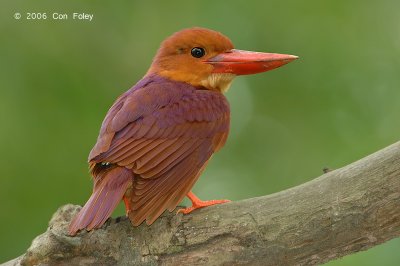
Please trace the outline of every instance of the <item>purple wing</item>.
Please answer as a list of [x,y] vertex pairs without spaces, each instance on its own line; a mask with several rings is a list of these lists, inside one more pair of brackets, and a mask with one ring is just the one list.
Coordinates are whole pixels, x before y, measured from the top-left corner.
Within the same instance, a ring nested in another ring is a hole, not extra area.
[[163,78],[153,76],[143,81],[120,97],[114,104],[108,113],[103,123],[98,140],[90,154],[89,160],[93,170],[96,163],[107,162],[130,169],[135,175],[131,192],[131,203],[132,209],[129,215],[135,225],[142,223],[146,219],[149,225],[166,209],[173,210],[190,190],[213,153],[223,146],[227,138],[229,130],[229,106],[225,98],[221,93],[207,90],[199,90],[185,83],[171,81]]

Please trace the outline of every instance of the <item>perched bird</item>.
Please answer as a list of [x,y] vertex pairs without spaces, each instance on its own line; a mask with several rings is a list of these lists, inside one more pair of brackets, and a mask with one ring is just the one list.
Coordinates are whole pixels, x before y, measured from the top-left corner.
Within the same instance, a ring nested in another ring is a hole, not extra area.
[[227,200],[200,201],[191,190],[213,154],[224,146],[228,136],[230,119],[229,104],[223,93],[227,91],[235,76],[259,73],[279,67],[296,59],[293,55],[253,52],[234,49],[232,42],[225,36],[218,32],[203,28],[190,28],[175,33],[162,43],[146,75],[135,85],[116,100],[109,110],[102,124],[97,142],[89,154],[89,164],[94,183],[92,195],[70,224],[69,231],[70,235],[74,235],[81,229],[91,230],[102,226],[122,199],[125,203],[126,213],[133,225],[137,226],[145,220],[150,225],[167,209],[172,212],[186,195],[191,201],[193,206],[179,211],[185,214],[202,207],[227,202]]

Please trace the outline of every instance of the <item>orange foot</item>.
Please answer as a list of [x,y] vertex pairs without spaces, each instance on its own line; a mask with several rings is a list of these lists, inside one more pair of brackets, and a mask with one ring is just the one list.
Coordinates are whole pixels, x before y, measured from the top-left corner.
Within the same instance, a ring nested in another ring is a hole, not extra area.
[[180,209],[176,212],[179,213],[188,214],[197,209],[213,205],[225,203],[230,202],[230,200],[214,200],[204,201],[200,200],[197,196],[195,196],[193,192],[190,191],[187,195],[187,197],[191,200],[192,204],[192,206],[187,208],[181,209]]
[[125,208],[126,216],[129,217],[129,212],[131,211],[130,200],[129,198],[124,195],[123,197],[124,205],[125,203]]

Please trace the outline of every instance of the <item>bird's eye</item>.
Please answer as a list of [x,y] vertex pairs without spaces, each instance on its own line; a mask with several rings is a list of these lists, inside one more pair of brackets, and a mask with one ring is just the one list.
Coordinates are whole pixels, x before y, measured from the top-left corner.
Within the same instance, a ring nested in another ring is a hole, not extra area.
[[193,49],[192,47],[191,54],[192,56],[196,58],[200,58],[204,56],[205,54],[205,50],[202,48],[198,47],[194,47]]

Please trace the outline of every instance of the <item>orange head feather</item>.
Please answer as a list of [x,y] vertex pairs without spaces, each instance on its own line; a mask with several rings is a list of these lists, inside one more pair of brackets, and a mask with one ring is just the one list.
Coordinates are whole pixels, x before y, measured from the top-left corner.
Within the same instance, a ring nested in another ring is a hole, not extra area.
[[296,56],[244,51],[234,49],[233,45],[229,38],[218,32],[203,28],[196,27],[179,31],[163,41],[159,49],[147,74],[157,74],[170,79],[188,83],[196,87],[224,92],[228,89],[233,79],[237,75],[252,74],[266,71],[278,67],[291,61],[297,58]]

